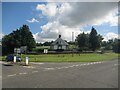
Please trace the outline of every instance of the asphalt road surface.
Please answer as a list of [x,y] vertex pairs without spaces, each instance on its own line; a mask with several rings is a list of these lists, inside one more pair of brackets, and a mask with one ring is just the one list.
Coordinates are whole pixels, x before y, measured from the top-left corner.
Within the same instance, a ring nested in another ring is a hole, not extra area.
[[70,63],[65,62],[63,63],[39,63],[31,62],[29,66],[23,66],[18,63],[16,64],[12,64],[4,62],[0,62],[2,63],[2,88],[118,88],[118,60],[113,60],[111,61],[92,62],[88,62]]

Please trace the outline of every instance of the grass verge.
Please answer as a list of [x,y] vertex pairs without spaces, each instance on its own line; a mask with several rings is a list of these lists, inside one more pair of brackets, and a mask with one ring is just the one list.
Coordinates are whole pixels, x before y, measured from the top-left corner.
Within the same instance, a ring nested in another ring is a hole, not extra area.
[[[32,62],[91,62],[100,61],[113,60],[118,59],[118,54],[114,53],[107,53],[103,54],[82,54],[78,55],[80,54],[74,54],[72,57],[72,54],[48,54],[36,55],[22,55],[23,62],[24,60],[25,62],[25,58],[26,56],[29,57],[29,61]],[[2,58],[2,60],[5,60],[5,56],[1,57],[0,58]]]

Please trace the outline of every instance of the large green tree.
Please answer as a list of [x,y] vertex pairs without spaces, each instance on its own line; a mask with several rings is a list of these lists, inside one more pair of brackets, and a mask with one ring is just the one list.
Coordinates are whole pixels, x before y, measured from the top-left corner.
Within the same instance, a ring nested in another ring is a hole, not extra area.
[[93,27],[92,27],[89,38],[90,48],[91,50],[95,51],[95,50],[100,48],[102,40],[103,40],[102,36],[97,34],[97,32],[95,28]]
[[83,33],[78,35],[76,39],[77,44],[80,50],[85,50],[89,48],[89,34],[85,34],[83,31]]
[[27,48],[29,51],[33,49],[31,48],[34,48],[36,44],[32,34],[30,31],[29,27],[27,25],[23,25],[23,26],[9,34],[4,36],[2,39],[3,55],[5,52],[5,54],[9,53],[13,53],[14,52],[14,48],[20,48],[22,46],[27,46]]
[[114,40],[113,51],[115,51],[113,52],[120,53],[120,39],[116,39]]

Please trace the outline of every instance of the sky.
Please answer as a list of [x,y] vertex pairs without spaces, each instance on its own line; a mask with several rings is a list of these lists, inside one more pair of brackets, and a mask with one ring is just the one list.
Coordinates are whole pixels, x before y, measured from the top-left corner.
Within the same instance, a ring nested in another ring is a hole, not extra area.
[[108,39],[118,38],[118,3],[116,2],[2,2],[2,33],[0,33],[0,38],[5,35],[9,34],[10,33],[14,30],[21,27],[23,24],[27,24],[29,27],[37,43],[38,42],[42,42],[55,40],[58,36],[60,33],[64,40],[71,41],[72,39],[72,32],[74,32],[74,39],[75,39],[77,35],[83,32],[88,33],[90,33],[92,26],[97,30],[98,34],[101,34],[106,42]]

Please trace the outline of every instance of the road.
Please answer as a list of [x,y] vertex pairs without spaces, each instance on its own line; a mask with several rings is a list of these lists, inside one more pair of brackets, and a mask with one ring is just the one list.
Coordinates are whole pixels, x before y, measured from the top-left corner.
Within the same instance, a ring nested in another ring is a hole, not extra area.
[[60,63],[47,63],[49,62],[43,63],[39,63],[31,62],[29,66],[23,66],[18,64],[14,64],[11,66],[10,66],[11,64],[3,62],[1,63],[3,64],[2,67],[3,72],[2,75],[2,87],[5,88],[118,88],[118,60],[114,60],[110,61],[92,62],[84,62],[66,63],[68,62]]

